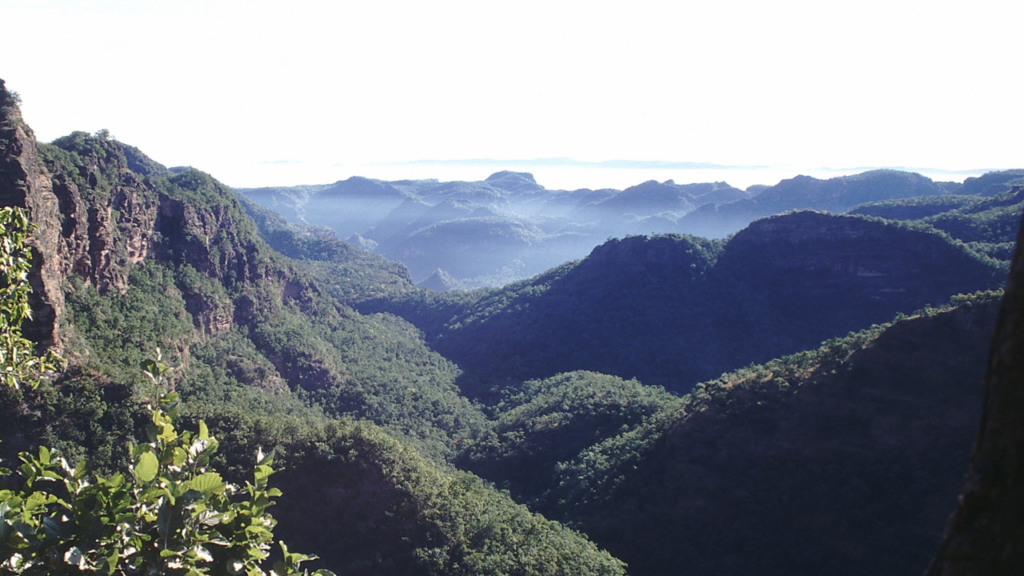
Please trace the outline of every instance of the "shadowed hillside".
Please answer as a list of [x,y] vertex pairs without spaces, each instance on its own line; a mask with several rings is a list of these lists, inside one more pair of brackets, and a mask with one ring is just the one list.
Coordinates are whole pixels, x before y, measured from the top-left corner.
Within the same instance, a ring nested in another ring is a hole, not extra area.
[[478,395],[508,379],[544,378],[566,371],[590,370],[659,385],[684,394],[696,383],[741,366],[813,347],[824,340],[891,319],[897,313],[945,303],[954,294],[997,287],[1004,272],[1000,264],[925,226],[914,227],[885,221],[810,212],[798,212],[758,221],[726,242],[679,236],[634,237],[606,242],[584,260],[562,266],[526,282],[471,296],[469,307],[442,320],[437,306],[425,308],[408,303],[412,295],[357,304],[364,311],[386,310],[401,314],[424,330],[433,347],[468,371],[461,379],[462,389]]
[[[699,385],[680,402],[658,397],[656,391],[643,396],[626,382],[593,383],[598,394],[592,400],[565,376],[528,385],[528,402],[511,406],[498,420],[493,431],[467,453],[466,464],[550,516],[571,522],[629,564],[632,575],[831,574],[920,574],[934,551],[962,475],[982,402],[978,382],[997,308],[995,295],[961,299],[955,308],[916,315],[824,344],[822,348],[739,370]],[[620,433],[591,435],[592,444],[580,449],[595,422],[605,423],[604,431],[621,425]]]

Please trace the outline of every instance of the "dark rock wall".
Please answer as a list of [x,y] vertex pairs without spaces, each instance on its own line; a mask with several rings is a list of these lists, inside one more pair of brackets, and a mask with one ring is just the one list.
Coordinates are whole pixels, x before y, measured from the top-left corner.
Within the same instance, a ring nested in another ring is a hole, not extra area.
[[925,576],[1018,576],[1024,573],[1024,255],[1024,234],[1018,236],[1017,247],[983,379],[983,415],[962,491],[938,552]]

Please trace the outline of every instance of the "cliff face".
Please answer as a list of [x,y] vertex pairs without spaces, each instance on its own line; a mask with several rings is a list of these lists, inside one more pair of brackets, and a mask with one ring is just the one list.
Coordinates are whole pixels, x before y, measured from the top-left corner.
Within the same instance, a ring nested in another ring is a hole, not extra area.
[[58,201],[53,191],[49,176],[41,167],[37,154],[34,134],[24,122],[13,95],[6,91],[3,80],[0,80],[0,206],[15,206],[26,209],[32,222],[36,223],[38,230],[31,240],[34,264],[30,279],[33,290],[30,301],[34,311],[34,319],[23,327],[24,335],[44,347],[61,344],[56,322],[64,310],[64,301],[60,286],[63,279],[61,267],[60,244],[61,219],[58,210]]
[[[43,347],[64,345],[67,335],[61,333],[60,318],[66,313],[62,289],[71,274],[79,277],[102,293],[127,290],[129,267],[151,256],[161,261],[185,265],[227,287],[255,282],[273,275],[250,223],[243,217],[239,208],[227,200],[231,194],[207,175],[195,171],[174,175],[154,162],[139,164],[137,151],[101,136],[92,137],[80,132],[57,140],[54,144],[37,144],[30,128],[23,121],[16,99],[0,85],[0,205],[25,207],[37,229],[32,239],[34,266],[31,274],[33,321],[24,328],[25,335]],[[200,330],[208,334],[229,330],[235,321],[235,304],[226,297],[212,297],[208,294],[185,294],[186,305]],[[130,170],[127,153],[137,167],[144,166],[143,174]],[[282,279],[279,288],[284,290],[287,283]]]
[[[184,200],[160,194],[158,218],[152,227],[160,233],[163,243],[152,248],[160,259],[176,259],[189,265],[208,277],[221,279],[230,285],[254,282],[269,273],[262,259],[256,257],[256,249],[238,228],[239,223],[224,205],[197,207]],[[173,246],[171,254],[166,251]]]
[[98,184],[100,172],[116,175],[111,191],[105,202],[96,197],[92,203],[83,198],[83,188],[65,173],[58,171],[46,175],[52,179],[52,189],[59,202],[60,234],[58,247],[61,281],[73,272],[104,293],[109,290],[122,291],[127,287],[126,265],[143,261],[150,251],[157,214],[158,201],[155,193],[125,166],[108,166],[95,157],[87,159],[88,167],[79,174],[87,183]]

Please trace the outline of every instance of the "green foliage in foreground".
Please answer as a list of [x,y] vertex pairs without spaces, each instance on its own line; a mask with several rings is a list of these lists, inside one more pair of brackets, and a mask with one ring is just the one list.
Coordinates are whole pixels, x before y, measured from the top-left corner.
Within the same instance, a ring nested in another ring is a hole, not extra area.
[[0,209],[0,382],[11,388],[17,388],[26,383],[35,385],[42,374],[56,368],[57,359],[51,352],[41,357],[35,356],[33,343],[24,338],[21,333],[21,324],[31,318],[31,309],[28,302],[30,288],[26,279],[31,266],[26,240],[33,227],[29,222],[24,211],[18,208],[7,207]]
[[[0,490],[0,569],[15,574],[75,574],[79,573],[195,575],[204,574],[266,574],[259,565],[267,559],[275,521],[266,511],[281,491],[267,487],[273,458],[258,453],[254,481],[243,488],[248,499],[231,499],[238,490],[210,468],[210,459],[219,445],[200,421],[198,434],[178,433],[173,423],[178,407],[178,394],[161,390],[163,374],[169,369],[157,359],[144,361],[141,366],[156,388],[157,399],[147,431],[149,443],[129,444],[129,475],[92,476],[85,458],[72,468],[60,452],[40,445],[37,456],[22,452],[16,482]],[[31,264],[25,240],[30,227],[23,211],[6,207],[0,211],[0,334],[3,340],[0,361],[4,387],[16,390],[27,384],[36,387],[42,374],[54,367],[52,353],[40,359],[32,353],[32,344],[21,336],[20,324],[29,317],[27,273]],[[289,552],[282,542],[283,560],[275,564],[272,572],[279,576],[298,574],[301,562],[316,558]],[[13,471],[0,467],[0,475],[10,476]],[[318,570],[317,575],[328,576],[332,573]]]
[[[194,363],[188,378],[176,381],[176,387],[190,398],[179,406],[181,427],[196,430],[202,420],[221,446],[210,462],[227,482],[240,483],[252,478],[252,455],[260,445],[274,450],[283,471],[274,476],[274,484],[284,492],[274,509],[275,535],[321,557],[318,564],[347,575],[540,574],[622,574],[621,563],[576,532],[531,512],[474,476],[439,465],[371,423],[332,420],[288,394],[263,392],[253,387],[217,386],[201,382],[215,366],[198,370]],[[80,456],[96,451],[86,435],[74,436],[94,425],[112,428],[104,443],[122,458],[128,455],[125,435],[136,425],[143,436],[150,417],[133,425],[132,398],[110,383],[93,390],[86,383],[64,384],[59,380],[26,394],[4,415],[40,411],[44,415],[33,427],[10,432],[25,437],[37,435],[41,426],[52,426]],[[196,363],[210,355],[223,355],[236,374],[260,373],[260,367],[247,361],[241,339],[234,341],[214,340],[197,347],[191,361]],[[108,389],[121,395],[103,396]],[[103,382],[103,376],[94,374],[95,382]]]
[[[59,453],[40,446],[38,456],[21,454],[20,487],[0,491],[0,541],[3,547],[3,568],[17,574],[73,574],[98,572],[112,575],[147,574],[194,576],[202,574],[267,574],[260,566],[267,559],[275,523],[267,511],[281,491],[268,486],[274,457],[258,453],[253,482],[241,489],[225,481],[209,464],[219,444],[201,421],[197,435],[178,431],[173,427],[178,407],[177,393],[161,393],[147,429],[149,442],[128,446],[132,463],[126,475],[90,477],[87,461],[81,460],[73,469]],[[298,575],[300,563],[316,557],[290,553],[282,542],[283,560],[274,564],[273,575]],[[161,377],[168,367],[152,359],[143,366],[159,390]],[[333,573],[320,570],[313,575],[329,576]]]

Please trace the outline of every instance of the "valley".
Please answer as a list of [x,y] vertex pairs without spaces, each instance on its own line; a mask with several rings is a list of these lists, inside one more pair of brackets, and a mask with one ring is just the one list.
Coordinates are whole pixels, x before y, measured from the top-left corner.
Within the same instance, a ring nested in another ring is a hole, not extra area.
[[234,190],[198,169],[170,168],[104,133],[78,133],[39,143],[0,81],[0,204],[24,209],[33,223],[32,320],[22,328],[39,350],[58,349],[67,364],[36,389],[0,387],[0,455],[7,466],[19,453],[49,446],[105,475],[128,469],[128,442],[146,436],[152,387],[138,366],[159,348],[169,360],[183,429],[207,426],[222,446],[212,462],[230,482],[244,483],[258,448],[275,452],[279,467],[275,538],[321,559],[309,565],[343,574],[441,575],[900,574],[922,572],[934,555],[964,476],[983,404],[980,383],[1024,207],[1024,171],[1010,170],[950,184],[907,172],[879,171],[828,180],[801,177],[743,191],[721,183],[648,182],[625,190],[547,191],[526,173],[498,172],[482,182],[384,181],[355,178],[329,185]]

